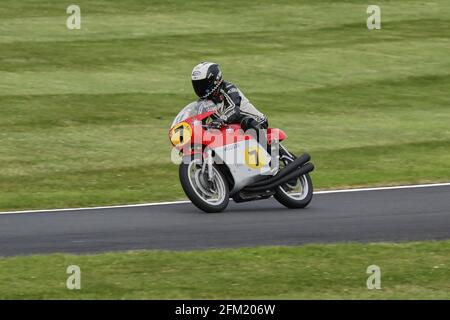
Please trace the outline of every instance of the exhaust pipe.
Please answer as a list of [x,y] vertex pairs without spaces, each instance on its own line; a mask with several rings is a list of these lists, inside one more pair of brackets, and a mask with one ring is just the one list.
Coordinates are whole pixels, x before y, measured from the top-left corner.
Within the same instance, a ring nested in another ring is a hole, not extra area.
[[310,172],[314,170],[314,164],[310,163],[305,164],[305,165],[290,173],[285,175],[281,178],[275,179],[277,180],[270,183],[259,186],[253,186],[244,188],[244,191],[251,192],[259,192],[269,190],[274,188],[292,179],[294,179],[300,176]]
[[256,182],[249,186],[248,187],[250,188],[264,186],[272,183],[282,178],[288,174],[294,171],[306,163],[310,160],[310,155],[306,153],[305,153],[296,159],[285,167],[277,174],[276,175],[264,180]]

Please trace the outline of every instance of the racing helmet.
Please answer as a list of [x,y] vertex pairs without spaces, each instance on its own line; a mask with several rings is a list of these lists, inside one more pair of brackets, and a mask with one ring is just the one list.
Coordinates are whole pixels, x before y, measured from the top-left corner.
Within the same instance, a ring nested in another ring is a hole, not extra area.
[[192,71],[191,78],[193,87],[195,92],[200,99],[206,98],[216,91],[222,82],[222,73],[218,64],[210,62],[202,62],[194,67]]

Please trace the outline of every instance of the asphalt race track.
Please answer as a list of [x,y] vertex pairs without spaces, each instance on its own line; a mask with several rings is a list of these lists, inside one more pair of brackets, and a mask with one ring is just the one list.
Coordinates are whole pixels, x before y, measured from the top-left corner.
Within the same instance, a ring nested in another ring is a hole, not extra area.
[[190,204],[182,204],[69,211],[0,214],[0,256],[63,252],[72,253],[89,253],[120,250],[143,249],[174,249],[179,250],[272,245],[297,245],[305,243],[391,241],[403,241],[433,239],[450,239],[450,186],[435,186],[437,187],[316,194],[308,208],[301,210],[286,209],[272,199],[238,204],[231,202],[226,212],[215,214],[203,214]]

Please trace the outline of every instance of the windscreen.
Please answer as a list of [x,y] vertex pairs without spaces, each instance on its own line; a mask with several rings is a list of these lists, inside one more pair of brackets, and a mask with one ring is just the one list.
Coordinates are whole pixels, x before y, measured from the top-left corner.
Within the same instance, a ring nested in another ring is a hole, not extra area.
[[179,113],[175,118],[172,124],[172,127],[176,124],[183,121],[188,118],[194,116],[213,110],[217,107],[215,105],[212,101],[208,100],[200,100],[192,102],[182,109]]

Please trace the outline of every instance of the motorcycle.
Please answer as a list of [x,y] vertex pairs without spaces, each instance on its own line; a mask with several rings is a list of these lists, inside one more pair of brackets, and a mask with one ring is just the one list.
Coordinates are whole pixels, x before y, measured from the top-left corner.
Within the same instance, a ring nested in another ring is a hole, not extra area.
[[304,208],[312,201],[313,191],[313,185],[309,173],[314,170],[314,165],[310,162],[310,156],[306,153],[297,158],[280,143],[288,137],[283,130],[275,128],[268,128],[258,132],[250,130],[244,131],[240,124],[229,124],[217,129],[212,129],[209,124],[216,110],[216,106],[213,102],[206,100],[200,100],[191,103],[181,110],[174,120],[169,131],[169,139],[173,147],[173,157],[181,161],[179,168],[179,177],[181,185],[186,195],[196,207],[208,213],[221,212],[227,207],[230,197],[237,203],[269,198],[273,196],[279,203],[289,208]]

